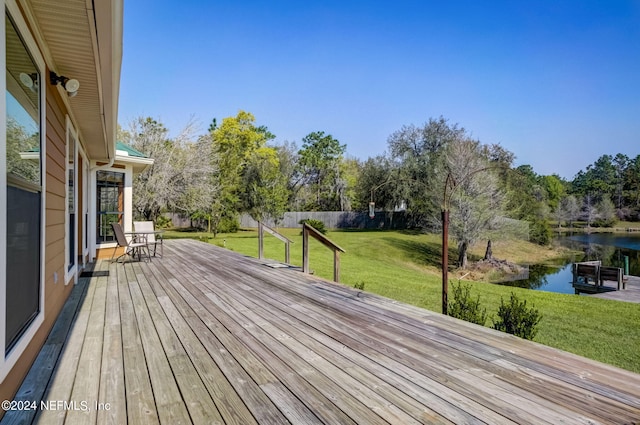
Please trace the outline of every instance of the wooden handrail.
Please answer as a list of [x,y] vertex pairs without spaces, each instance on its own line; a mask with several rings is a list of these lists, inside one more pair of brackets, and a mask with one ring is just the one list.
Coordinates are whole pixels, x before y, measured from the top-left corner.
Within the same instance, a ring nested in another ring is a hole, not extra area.
[[346,252],[345,250],[333,242],[317,230],[306,223],[303,223],[303,273],[309,273],[309,248],[308,244],[309,236],[311,236],[333,251],[334,255],[334,281],[339,283],[339,275],[340,263],[339,252]]
[[287,238],[283,235],[263,223],[259,221],[258,224],[259,253],[258,254],[261,260],[264,256],[264,233],[265,231],[285,243],[285,263],[290,265],[290,243],[294,242]]

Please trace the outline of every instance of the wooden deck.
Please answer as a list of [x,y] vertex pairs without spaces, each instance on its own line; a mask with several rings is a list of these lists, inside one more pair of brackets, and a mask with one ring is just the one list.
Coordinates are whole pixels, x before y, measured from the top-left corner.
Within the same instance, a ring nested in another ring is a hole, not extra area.
[[[640,277],[636,276],[626,276],[627,281],[626,284],[626,289],[620,290],[619,291],[615,290],[615,286],[612,286],[612,291],[595,294],[589,294],[589,296],[606,299],[636,303],[640,303]],[[613,282],[606,282],[606,284],[615,285]]]
[[315,278],[295,270],[269,267],[260,261],[196,241],[165,241],[165,256],[150,263],[111,264],[99,263],[94,277],[82,279],[15,400],[37,402],[37,409],[8,412],[1,423],[123,424],[284,424],[413,424],[417,423],[558,424],[637,423],[640,419],[640,375],[603,364],[488,329]]

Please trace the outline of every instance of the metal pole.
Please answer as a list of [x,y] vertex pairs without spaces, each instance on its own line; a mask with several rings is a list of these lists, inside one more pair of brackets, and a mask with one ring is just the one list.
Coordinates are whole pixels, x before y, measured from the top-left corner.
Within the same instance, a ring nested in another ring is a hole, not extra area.
[[625,275],[629,275],[629,256],[624,255],[624,271]]
[[449,217],[449,213],[448,209],[442,209],[442,224],[443,228],[442,237],[442,313],[447,315],[448,299],[448,237]]

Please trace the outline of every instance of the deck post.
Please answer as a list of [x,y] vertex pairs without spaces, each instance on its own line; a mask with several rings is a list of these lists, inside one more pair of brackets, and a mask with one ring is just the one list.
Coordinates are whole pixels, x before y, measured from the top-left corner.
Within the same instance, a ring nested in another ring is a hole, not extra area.
[[270,227],[259,221],[258,226],[259,251],[258,256],[261,260],[264,256],[264,233],[266,232],[272,235],[283,242],[284,242],[285,246],[285,263],[290,265],[290,245],[292,241],[286,237]]
[[309,232],[305,225],[304,227],[303,225],[303,245],[302,249],[303,253],[303,273],[309,273]]
[[317,230],[305,223],[303,225],[303,273],[309,273],[309,247],[308,242],[309,236],[314,238],[333,251],[334,255],[334,281],[339,282],[340,273],[339,271],[340,265],[339,253],[346,251],[333,242]]
[[263,231],[264,231],[263,227],[262,222],[258,221],[258,238],[259,246],[258,259],[262,259],[264,255],[263,253],[264,249],[263,242],[264,242],[264,238]]
[[334,280],[335,282],[339,282],[340,274],[340,259],[339,252],[338,250],[334,250]]
[[286,264],[290,264],[290,245],[288,241],[286,244],[285,242],[285,262]]

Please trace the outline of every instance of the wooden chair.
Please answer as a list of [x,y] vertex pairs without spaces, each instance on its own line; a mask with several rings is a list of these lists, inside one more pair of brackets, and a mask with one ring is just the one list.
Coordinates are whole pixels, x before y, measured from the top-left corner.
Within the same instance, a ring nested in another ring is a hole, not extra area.
[[[127,239],[121,225],[118,223],[111,223],[117,243],[111,258],[111,262],[117,261],[121,258],[128,255],[129,257],[134,258],[137,253],[138,257],[138,260],[141,260],[143,250],[147,250],[147,256],[150,258],[149,248],[147,242],[146,235],[135,235],[130,242]],[[126,251],[114,260],[115,255],[118,247],[123,247]]]
[[147,236],[147,243],[149,248],[153,245],[154,252],[153,253],[154,258],[156,256],[158,244],[160,247],[160,257],[164,256],[163,255],[163,241],[162,236],[159,232],[155,231],[154,225],[153,221],[133,221],[135,232],[139,232]]

